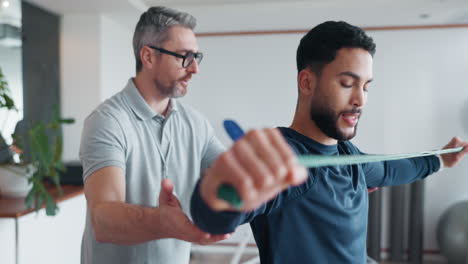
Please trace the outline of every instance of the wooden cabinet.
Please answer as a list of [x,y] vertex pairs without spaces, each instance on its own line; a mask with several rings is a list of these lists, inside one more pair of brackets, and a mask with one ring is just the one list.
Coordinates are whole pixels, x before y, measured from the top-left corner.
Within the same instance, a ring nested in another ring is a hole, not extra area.
[[0,263],[9,264],[14,264],[16,260],[15,250],[16,248],[16,223],[15,219],[9,218],[0,218]]
[[67,263],[74,264],[80,264],[80,256],[81,240],[85,222],[86,212],[86,202],[83,194],[82,187],[70,186],[64,186],[64,196],[58,200],[60,211],[55,217],[45,216],[45,210],[41,209],[37,214],[25,209],[22,199],[0,199],[0,263],[5,264],[27,264],[36,263],[59,264]]

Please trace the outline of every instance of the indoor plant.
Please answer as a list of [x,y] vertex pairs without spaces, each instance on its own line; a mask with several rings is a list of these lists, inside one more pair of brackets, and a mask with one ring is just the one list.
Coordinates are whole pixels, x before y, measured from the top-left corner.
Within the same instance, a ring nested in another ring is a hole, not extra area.
[[[44,204],[47,215],[55,215],[58,209],[57,204],[46,187],[47,183],[54,184],[60,196],[62,193],[60,182],[60,172],[66,170],[61,160],[62,148],[61,124],[72,124],[74,119],[65,119],[60,117],[57,110],[49,122],[36,122],[29,124],[21,120],[23,128],[13,134],[13,144],[7,145],[0,133],[0,147],[4,154],[0,160],[0,166],[4,167],[13,166],[21,167],[25,168],[21,176],[26,176],[31,187],[25,199],[25,202],[28,208],[34,208],[37,212]],[[5,78],[0,68],[0,108],[5,108],[11,111],[17,111]]]

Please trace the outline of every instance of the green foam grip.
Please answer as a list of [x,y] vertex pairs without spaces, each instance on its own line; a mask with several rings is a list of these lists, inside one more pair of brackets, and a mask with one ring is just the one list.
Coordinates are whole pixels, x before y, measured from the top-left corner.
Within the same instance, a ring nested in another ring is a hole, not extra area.
[[233,186],[227,184],[223,184],[218,188],[217,192],[217,196],[221,199],[226,201],[235,208],[238,209],[242,208],[243,204],[243,202],[239,195]]

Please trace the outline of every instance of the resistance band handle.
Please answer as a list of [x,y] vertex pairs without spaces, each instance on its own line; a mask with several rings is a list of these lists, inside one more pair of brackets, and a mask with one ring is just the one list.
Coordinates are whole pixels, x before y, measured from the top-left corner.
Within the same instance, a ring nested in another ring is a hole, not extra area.
[[[223,184],[217,189],[217,194],[218,198],[226,201],[232,206],[237,209],[239,209],[243,206],[243,202],[234,187],[228,184]],[[225,120],[223,123],[225,130],[232,140],[236,141],[244,136],[244,132],[236,122],[232,120]]]
[[222,184],[218,189],[217,194],[218,198],[219,198],[226,201],[232,206],[237,209],[238,209],[242,208],[243,204],[243,202],[234,187],[228,184]]

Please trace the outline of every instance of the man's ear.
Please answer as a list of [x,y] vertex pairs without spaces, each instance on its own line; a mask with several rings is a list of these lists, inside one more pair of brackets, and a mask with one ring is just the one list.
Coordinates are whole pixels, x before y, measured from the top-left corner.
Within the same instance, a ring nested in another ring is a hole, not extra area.
[[139,54],[140,58],[143,68],[150,68],[150,70],[153,66],[154,61],[155,57],[151,55],[153,54],[153,50],[150,48],[146,46],[143,46],[140,50]]
[[318,79],[316,74],[308,68],[304,68],[306,69],[301,70],[298,75],[298,80],[299,92],[304,95],[308,96],[312,95],[314,91],[317,84]]

